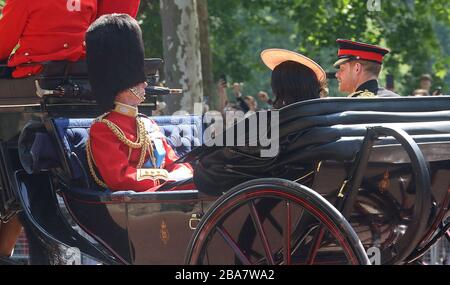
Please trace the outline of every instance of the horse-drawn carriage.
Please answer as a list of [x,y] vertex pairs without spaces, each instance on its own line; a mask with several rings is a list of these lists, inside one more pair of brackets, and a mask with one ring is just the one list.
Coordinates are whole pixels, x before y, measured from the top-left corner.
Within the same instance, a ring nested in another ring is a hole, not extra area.
[[[279,151],[274,157],[259,157],[262,146],[206,146],[202,135],[207,128],[201,116],[152,117],[160,126],[182,161],[192,163],[195,168],[194,180],[199,190],[163,191],[138,193],[131,191],[112,192],[99,188],[91,178],[87,164],[85,146],[92,119],[99,115],[90,95],[83,63],[49,63],[42,74],[35,78],[15,80],[0,80],[0,112],[28,113],[34,116],[22,130],[1,143],[0,213],[3,221],[19,212],[31,245],[31,263],[60,263],[69,248],[74,248],[104,264],[367,264],[371,262],[385,264],[414,263],[439,237],[448,236],[449,224],[442,224],[448,214],[450,187],[450,97],[412,98],[321,99],[294,104],[279,110]],[[150,115],[158,94],[164,93],[164,89],[149,88],[149,97],[140,110]],[[148,60],[146,64],[150,85],[155,85],[160,60]],[[234,128],[249,126],[250,117],[237,123]],[[261,124],[260,115],[255,114],[256,121]],[[244,132],[245,139],[248,143],[249,132]]]

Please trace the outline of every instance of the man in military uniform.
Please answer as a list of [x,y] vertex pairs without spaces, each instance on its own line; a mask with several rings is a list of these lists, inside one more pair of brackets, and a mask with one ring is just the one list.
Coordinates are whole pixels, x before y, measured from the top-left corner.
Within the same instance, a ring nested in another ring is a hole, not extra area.
[[[104,14],[115,13],[127,13],[135,17],[141,0],[80,0],[76,1],[70,0],[63,1],[47,0],[34,1],[30,0],[7,0],[0,19],[0,62],[7,62],[8,66],[12,68],[12,77],[17,78],[28,77],[39,73],[42,68],[39,63],[49,61],[77,61],[85,57],[84,35],[88,27],[95,19]],[[20,41],[20,47],[11,54]]]
[[378,78],[381,71],[383,57],[389,52],[389,50],[378,46],[342,39],[338,39],[337,42],[339,44],[338,61],[333,66],[339,69],[336,74],[336,77],[339,83],[339,91],[350,95],[347,97],[399,97],[399,95],[393,92],[379,86],[378,82]]
[[98,185],[111,191],[132,190],[139,192],[159,190],[162,185],[168,186],[169,182],[192,178],[192,168],[188,163],[180,164],[174,163],[178,158],[155,122],[145,116],[138,113],[138,105],[145,100],[146,75],[144,68],[144,49],[141,30],[136,20],[125,14],[103,15],[92,24],[86,35],[88,71],[93,93],[100,106],[106,113],[97,118],[90,129],[90,133],[86,148],[90,173]]
[[[84,41],[85,33],[89,26],[94,20],[102,15],[112,13],[126,13],[135,18],[141,0],[42,0],[37,1],[27,0],[6,0],[5,6],[0,12],[0,63],[8,65],[8,70],[0,76],[8,78],[26,78],[37,74],[43,69],[40,63],[50,61],[77,61],[85,58],[85,45]],[[7,140],[15,135],[29,118],[23,114],[0,114],[0,140]],[[20,46],[15,49],[19,42]]]

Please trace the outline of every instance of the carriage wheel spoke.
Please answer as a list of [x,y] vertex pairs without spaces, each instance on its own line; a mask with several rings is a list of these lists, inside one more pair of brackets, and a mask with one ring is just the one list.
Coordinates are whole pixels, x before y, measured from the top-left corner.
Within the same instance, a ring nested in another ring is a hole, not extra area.
[[269,221],[279,234],[282,235],[283,229],[281,225],[277,222],[273,216],[269,213],[267,216],[268,221]]
[[231,236],[223,227],[219,226],[215,228],[217,229],[216,230],[224,240],[227,245],[231,248],[238,259],[245,265],[251,265],[250,261],[244,253],[239,247],[238,245]]
[[319,226],[317,234],[314,237],[309,255],[307,260],[307,264],[309,265],[313,264],[315,259],[317,255],[317,253],[320,247],[320,245],[323,239],[325,231],[325,229],[322,225],[320,226]]
[[261,239],[265,254],[267,262],[269,265],[273,265],[274,263],[272,251],[271,251],[269,243],[260,218],[253,201],[250,201],[248,204],[250,211],[251,217],[256,228]]
[[[285,222],[290,226],[289,230],[284,231],[289,233],[289,243],[285,242],[285,248],[289,248],[290,255],[289,257],[290,261],[283,263],[286,264],[295,265],[295,263],[292,263],[292,257],[300,254],[300,251],[303,246],[303,244],[312,231],[314,231],[314,228],[307,229],[306,231],[298,229],[300,225],[305,213],[305,209],[301,207],[298,214],[294,216],[295,218],[293,227],[293,218],[292,211],[293,207],[291,203],[292,202],[288,202],[287,209],[287,214],[290,219]],[[295,237],[294,241],[291,237]]]
[[203,265],[209,265],[210,260],[208,250],[207,248],[205,251],[205,254],[206,264]]
[[291,206],[289,201],[286,201],[286,220],[284,225],[285,227],[283,231],[283,239],[284,243],[283,250],[283,257],[284,265],[291,265],[291,213]]

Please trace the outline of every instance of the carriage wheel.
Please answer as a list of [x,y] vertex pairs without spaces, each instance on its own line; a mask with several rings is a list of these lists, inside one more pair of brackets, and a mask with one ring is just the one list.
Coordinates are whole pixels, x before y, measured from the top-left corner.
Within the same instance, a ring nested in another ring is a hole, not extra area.
[[[281,264],[285,265],[298,264],[369,264],[369,260],[359,239],[347,221],[328,201],[312,190],[302,185],[282,179],[256,179],[237,186],[218,199],[207,212],[198,226],[189,245],[185,261],[188,264]],[[247,221],[249,216],[253,222],[251,226],[257,234],[257,238],[252,238],[254,242],[247,242],[238,236],[249,226]],[[269,212],[265,211],[263,204],[270,205]]]

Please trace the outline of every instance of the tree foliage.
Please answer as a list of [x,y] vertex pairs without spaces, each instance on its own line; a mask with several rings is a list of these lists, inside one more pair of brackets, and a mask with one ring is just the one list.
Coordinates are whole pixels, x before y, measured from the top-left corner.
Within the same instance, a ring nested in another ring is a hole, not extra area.
[[[332,64],[335,60],[337,47],[336,38],[345,38],[377,44],[390,48],[391,52],[386,58],[384,66],[385,72],[393,74],[395,78],[397,91],[403,94],[408,94],[417,87],[418,76],[422,73],[432,73],[436,84],[445,86],[444,79],[450,80],[448,72],[450,64],[450,44],[449,40],[450,26],[450,5],[448,0],[394,0],[390,1],[380,0],[380,11],[369,11],[365,0],[276,0],[230,0],[224,1],[212,0],[207,2],[209,7],[210,44],[212,49],[215,79],[224,73],[232,80],[246,82],[249,87],[248,91],[254,92],[259,88],[269,89],[269,73],[259,60],[259,52],[265,48],[280,47],[298,51],[317,60],[328,71],[333,71]],[[153,0],[145,0],[140,18],[143,26],[148,56],[162,56],[161,27],[158,15],[159,7]]]
[[326,0],[280,0],[276,1],[264,0],[251,0],[245,1],[229,0],[227,1],[210,1],[211,32],[215,63],[218,69],[225,70],[239,80],[251,77],[251,70],[259,60],[250,48],[258,38],[258,34],[248,33],[257,27],[262,28],[268,37],[263,40],[267,44],[261,48],[269,47],[270,37],[283,35],[286,40],[278,42],[279,46],[288,46],[290,41],[296,41],[295,49],[318,60],[329,71],[335,56],[337,47],[335,42],[336,38],[345,38],[383,45],[391,49],[391,53],[386,59],[385,70],[395,75],[401,93],[407,94],[415,88],[418,76],[425,72],[432,73],[438,84],[442,84],[450,65],[448,50],[448,36],[439,38],[436,27],[441,27],[441,33],[448,32],[450,21],[450,9],[448,0],[431,0],[427,1],[407,0],[380,1],[380,11],[368,11],[367,1],[343,0],[330,1]]
[[[435,80],[435,85],[443,85],[449,93],[450,77],[450,1],[446,0],[380,0],[380,11],[369,11],[365,0],[246,0],[208,1],[210,21],[210,44],[212,49],[215,79],[224,73],[232,80],[246,82],[255,88],[268,88],[268,72],[260,62],[259,51],[271,47],[281,47],[298,51],[317,60],[326,70],[331,71],[337,48],[335,41],[339,37],[383,45],[391,49],[391,53],[387,56],[384,66],[385,71],[394,75],[398,90],[403,94],[407,94],[417,87],[417,80],[421,73],[431,73]],[[140,13],[138,19],[143,29],[147,57],[163,57],[161,19],[159,13],[159,0],[142,0]],[[4,5],[5,0],[0,0],[0,7]]]
[[141,0],[140,11],[137,18],[139,22],[142,27],[145,47],[146,57],[163,58],[163,47],[162,30],[162,26],[160,14],[160,8],[159,1],[151,0]]

